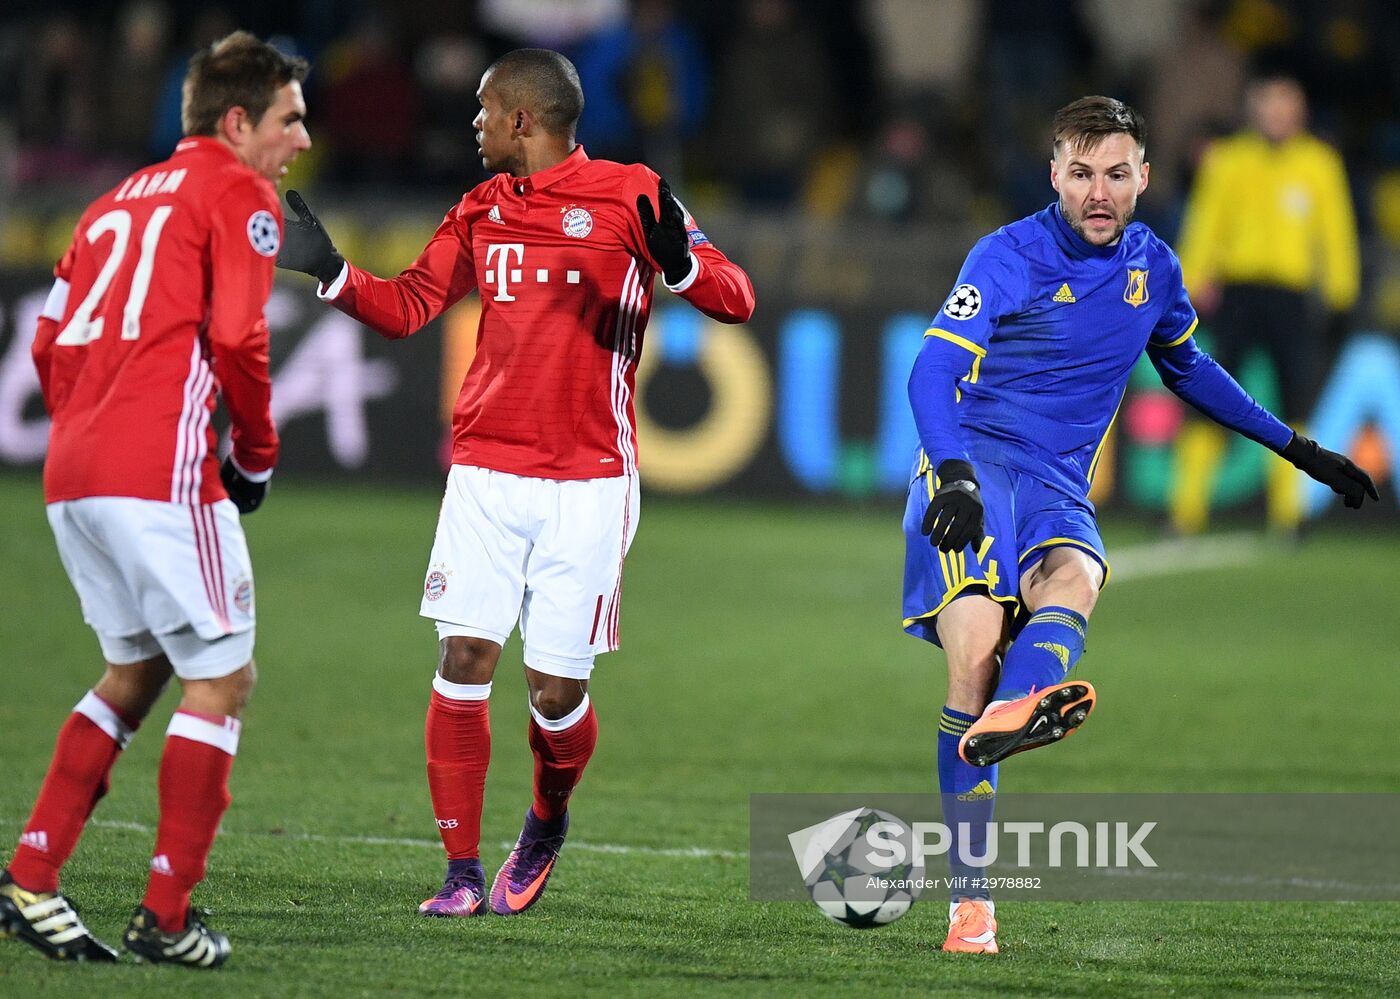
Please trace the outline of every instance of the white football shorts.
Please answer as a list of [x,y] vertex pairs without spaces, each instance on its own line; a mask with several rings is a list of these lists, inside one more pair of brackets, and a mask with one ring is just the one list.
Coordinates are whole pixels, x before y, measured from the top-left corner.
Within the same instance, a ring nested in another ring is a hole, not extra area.
[[194,506],[127,497],[91,497],[48,504],[47,512],[62,562],[80,599],[84,618],[97,634],[105,659],[116,666],[138,662],[164,653],[181,679],[213,679],[235,672],[252,658],[255,619],[251,562],[236,508],[230,500]]
[[596,655],[617,649],[623,560],[635,534],[639,511],[639,487],[636,475],[580,480],[556,480],[518,476],[478,467],[454,465],[450,471],[426,577],[420,613],[438,622],[438,637],[469,636],[504,644],[518,622],[524,644],[524,662],[529,667],[550,675],[587,679]]

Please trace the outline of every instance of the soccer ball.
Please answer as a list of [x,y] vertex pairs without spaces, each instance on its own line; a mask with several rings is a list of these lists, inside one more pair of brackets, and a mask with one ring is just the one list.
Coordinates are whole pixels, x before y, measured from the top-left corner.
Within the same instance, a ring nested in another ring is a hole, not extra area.
[[980,309],[981,297],[979,290],[971,284],[962,284],[955,289],[945,304],[943,312],[957,320],[966,320],[975,316]]
[[897,834],[886,827],[884,840],[896,839],[905,846],[905,858],[913,856],[911,831],[903,821],[890,813],[870,808],[863,808],[834,817],[823,825],[825,833],[813,847],[825,851],[803,867],[807,870],[805,882],[813,900],[826,916],[836,922],[855,928],[868,928],[888,924],[907,912],[923,887],[925,871],[921,862],[917,865],[907,861],[893,867],[885,865],[889,854],[875,850],[867,835],[872,826],[882,823],[894,823],[898,828]]

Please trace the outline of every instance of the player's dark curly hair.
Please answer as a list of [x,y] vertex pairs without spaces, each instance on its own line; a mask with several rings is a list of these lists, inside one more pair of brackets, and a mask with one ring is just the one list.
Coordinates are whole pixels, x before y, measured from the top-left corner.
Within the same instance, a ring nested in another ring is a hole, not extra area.
[[523,48],[508,52],[496,60],[488,69],[490,87],[507,110],[516,107],[527,108],[549,134],[572,137],[584,107],[584,95],[576,68],[571,61],[558,52],[537,48]]
[[254,124],[260,121],[280,88],[290,82],[305,80],[310,65],[300,57],[288,56],[246,31],[239,30],[230,34],[192,56],[183,85],[182,122],[184,135],[215,135],[223,115],[232,107],[243,107]]
[[1086,96],[1074,101],[1058,110],[1054,115],[1052,127],[1052,151],[1057,153],[1066,142],[1075,152],[1085,152],[1097,146],[1100,141],[1112,134],[1125,133],[1135,140],[1140,149],[1145,150],[1146,125],[1143,116],[1132,107],[1117,99],[1104,96]]

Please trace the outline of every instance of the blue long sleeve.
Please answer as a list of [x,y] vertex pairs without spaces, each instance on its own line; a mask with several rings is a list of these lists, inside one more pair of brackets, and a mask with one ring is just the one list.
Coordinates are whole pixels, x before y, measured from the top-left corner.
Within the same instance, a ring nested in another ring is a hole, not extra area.
[[967,349],[938,336],[926,336],[914,363],[908,383],[908,394],[920,442],[933,468],[937,468],[942,461],[950,459],[971,460],[962,438],[957,410],[957,382],[968,374],[973,362],[979,357]]
[[1293,437],[1293,430],[1260,405],[1209,355],[1198,348],[1193,337],[1188,338],[1168,349],[1149,343],[1147,353],[1165,386],[1214,421],[1277,452],[1281,451]]

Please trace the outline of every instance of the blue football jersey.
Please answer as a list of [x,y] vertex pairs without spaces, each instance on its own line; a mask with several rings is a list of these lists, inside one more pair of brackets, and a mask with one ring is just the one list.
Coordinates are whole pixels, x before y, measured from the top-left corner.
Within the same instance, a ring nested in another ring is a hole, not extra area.
[[1008,225],[981,239],[966,259],[954,289],[927,332],[970,351],[971,369],[959,384],[958,421],[969,456],[1028,472],[1076,496],[1086,495],[1105,439],[1137,360],[1149,343],[1163,349],[1189,339],[1198,319],[1183,286],[1180,266],[1175,253],[1144,224],[1131,222],[1116,245],[1096,247],[1076,235],[1053,204],[1041,212]]

